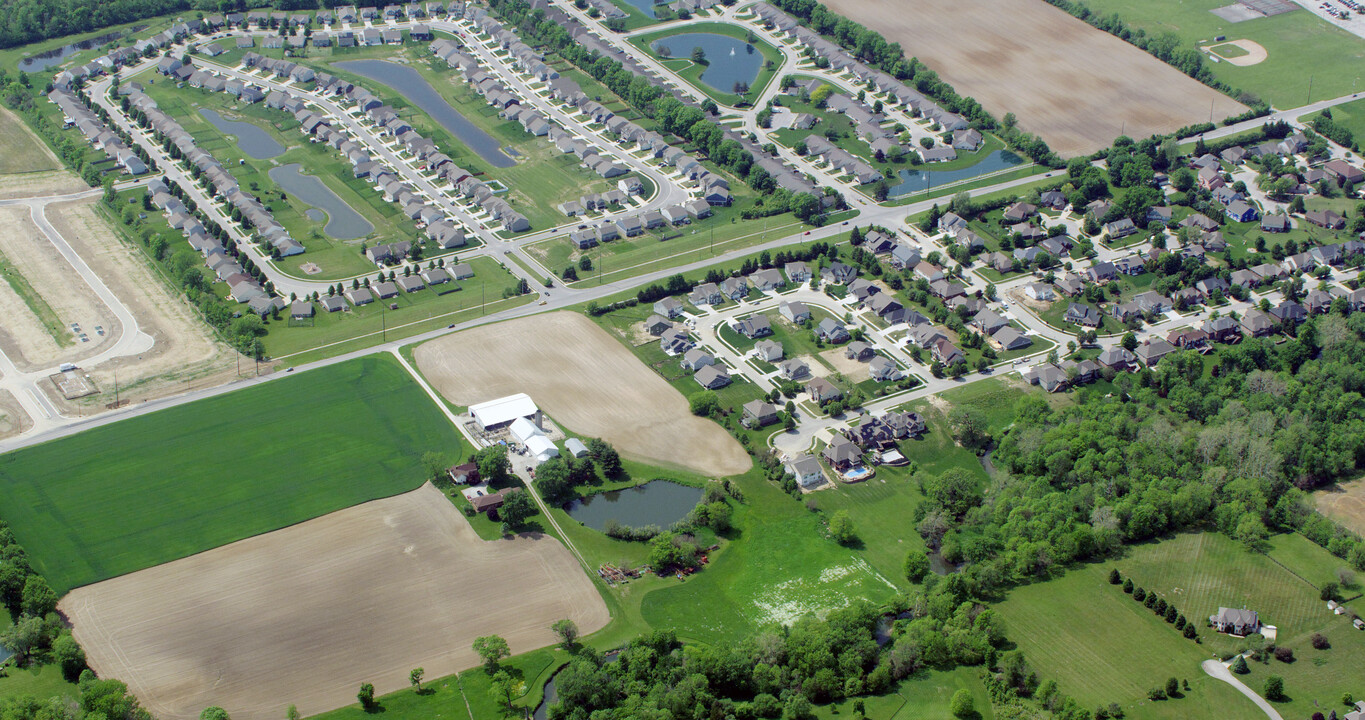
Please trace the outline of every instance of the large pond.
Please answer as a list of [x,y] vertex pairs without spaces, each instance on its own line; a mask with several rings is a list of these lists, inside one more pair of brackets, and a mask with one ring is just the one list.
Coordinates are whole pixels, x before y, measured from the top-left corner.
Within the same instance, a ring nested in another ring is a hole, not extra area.
[[[374,226],[342,200],[316,177],[302,174],[300,165],[296,163],[273,168],[268,173],[269,177],[287,193],[326,213],[327,223],[323,230],[328,236],[343,240],[363,237],[374,230]],[[310,219],[322,221],[314,212],[308,211]]]
[[497,168],[514,167],[515,161],[501,150],[499,142],[472,123],[453,107],[415,70],[395,63],[377,60],[356,60],[334,63],[338,67],[387,85],[425,112],[488,163]]
[[906,195],[955,182],[967,180],[991,173],[1019,166],[1026,161],[1016,154],[1007,150],[997,150],[973,165],[952,170],[938,171],[933,170],[932,165],[924,165],[916,169],[902,169],[899,174],[902,182],[890,189],[889,194],[893,197]]
[[677,58],[691,58],[694,48],[700,47],[704,53],[707,64],[700,77],[702,81],[714,89],[726,93],[732,93],[737,82],[752,85],[764,61],[763,55],[754,46],[739,39],[712,33],[687,33],[660,38],[651,45],[656,53]]
[[653,525],[666,529],[686,516],[702,498],[703,490],[664,480],[655,480],[639,486],[623,490],[595,494],[572,502],[565,509],[572,518],[594,529],[603,530],[609,520],[636,528]]
[[[19,60],[18,65],[19,70],[26,72],[39,72],[59,65],[72,55],[85,50],[99,47],[122,37],[124,33],[119,31],[114,31],[32,55]],[[146,26],[131,27],[128,32],[137,32],[145,28]]]
[[200,108],[199,112],[219,131],[235,138],[237,145],[248,155],[257,159],[266,159],[275,157],[285,152],[285,147],[281,145],[264,130],[258,126],[249,122],[228,120],[213,110]]

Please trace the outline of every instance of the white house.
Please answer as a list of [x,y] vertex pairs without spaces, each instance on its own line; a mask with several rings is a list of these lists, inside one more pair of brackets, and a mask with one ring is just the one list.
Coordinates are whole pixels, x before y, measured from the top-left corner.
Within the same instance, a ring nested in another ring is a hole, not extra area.
[[825,481],[825,476],[818,460],[810,455],[801,455],[791,461],[787,467],[787,471],[794,476],[799,486],[809,488],[817,486]]

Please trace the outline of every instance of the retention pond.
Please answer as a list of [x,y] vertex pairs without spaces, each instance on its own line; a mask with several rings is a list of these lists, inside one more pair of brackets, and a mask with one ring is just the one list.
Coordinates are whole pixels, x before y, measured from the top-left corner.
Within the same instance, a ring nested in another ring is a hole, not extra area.
[[899,172],[901,183],[890,188],[889,194],[893,197],[902,196],[953,183],[959,182],[1019,166],[1026,161],[1016,154],[1007,150],[997,150],[976,163],[966,167],[951,170],[935,171],[931,165],[924,165],[917,169],[904,169]]
[[753,84],[764,61],[763,55],[754,46],[735,38],[713,33],[686,33],[662,38],[653,43],[654,52],[680,59],[692,58],[694,48],[701,48],[707,64],[700,76],[701,80],[715,90],[726,93],[734,92],[736,83]]
[[355,60],[335,63],[337,67],[387,85],[428,114],[433,119],[487,162],[495,168],[507,168],[515,165],[515,161],[501,150],[499,142],[469,121],[447,101],[415,70],[395,63],[378,60]]
[[610,521],[637,528],[653,525],[666,529],[686,516],[702,498],[703,493],[701,489],[663,480],[654,480],[633,488],[595,494],[572,502],[565,508],[570,517],[601,532]]
[[249,156],[256,159],[269,159],[285,153],[285,148],[261,128],[249,122],[229,120],[224,118],[214,110],[201,108],[199,112],[219,131],[236,139],[237,145]]
[[[322,232],[334,238],[343,240],[363,237],[374,230],[373,225],[342,200],[317,178],[300,173],[301,166],[296,163],[273,168],[268,173],[269,177],[286,192],[327,214],[327,223]],[[316,215],[309,211],[310,219],[318,220]]]

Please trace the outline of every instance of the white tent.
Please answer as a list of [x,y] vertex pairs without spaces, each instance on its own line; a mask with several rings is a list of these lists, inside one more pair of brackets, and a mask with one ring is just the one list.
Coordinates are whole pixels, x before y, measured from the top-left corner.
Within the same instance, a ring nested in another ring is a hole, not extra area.
[[559,456],[559,451],[551,441],[543,435],[534,435],[528,439],[525,443],[527,449],[538,461],[543,462],[551,458]]
[[470,413],[482,429],[487,430],[499,427],[520,418],[536,416],[539,412],[538,408],[528,395],[521,393],[470,406]]

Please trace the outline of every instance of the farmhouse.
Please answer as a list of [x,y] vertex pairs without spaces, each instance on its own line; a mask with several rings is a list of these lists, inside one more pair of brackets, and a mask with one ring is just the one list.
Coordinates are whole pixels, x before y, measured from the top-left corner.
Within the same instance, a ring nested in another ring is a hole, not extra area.
[[1209,618],[1210,623],[1218,632],[1240,636],[1250,635],[1259,631],[1261,625],[1257,613],[1251,610],[1220,607],[1217,613]]

